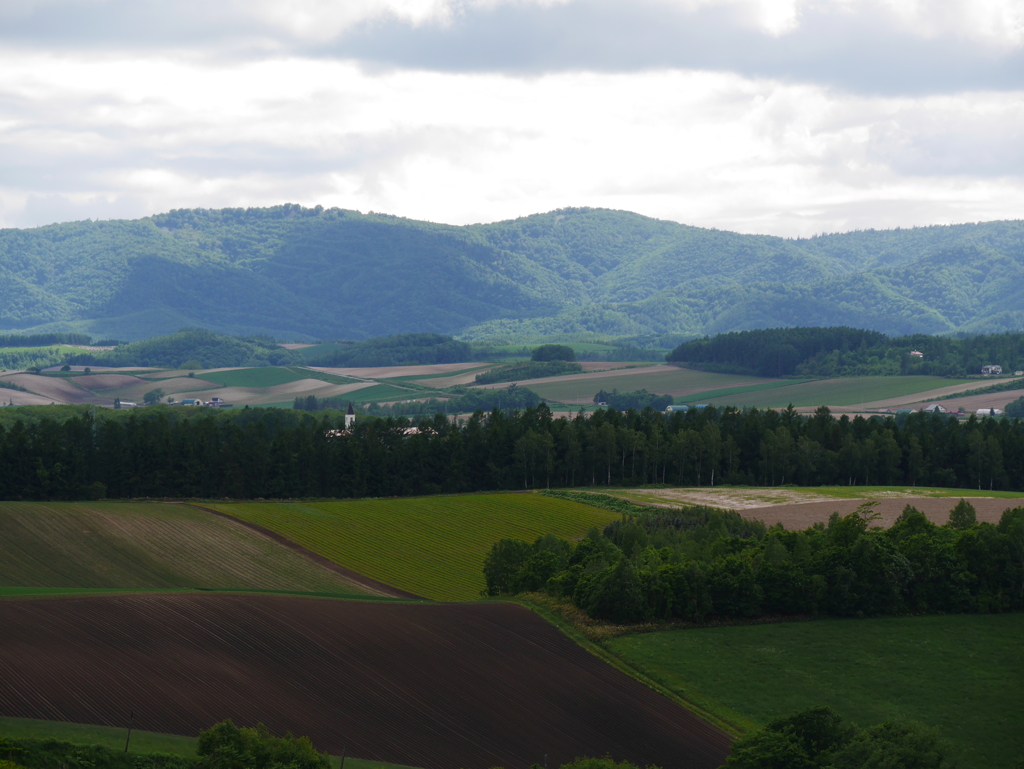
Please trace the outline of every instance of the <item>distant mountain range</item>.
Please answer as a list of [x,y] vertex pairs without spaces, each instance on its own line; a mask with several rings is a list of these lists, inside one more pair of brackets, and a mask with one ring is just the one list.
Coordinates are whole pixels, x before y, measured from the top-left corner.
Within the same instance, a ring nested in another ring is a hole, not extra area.
[[194,325],[232,334],[268,334],[281,339],[364,338],[412,331],[446,333],[472,338],[595,332],[603,335],[696,334],[787,326],[852,326],[893,334],[1024,330],[1024,220],[784,239],[703,229],[605,209],[565,209],[487,225],[447,226],[378,214],[287,205],[263,209],[181,210],[137,220],[63,223],[33,229],[0,231],[0,330],[75,331],[132,341]]

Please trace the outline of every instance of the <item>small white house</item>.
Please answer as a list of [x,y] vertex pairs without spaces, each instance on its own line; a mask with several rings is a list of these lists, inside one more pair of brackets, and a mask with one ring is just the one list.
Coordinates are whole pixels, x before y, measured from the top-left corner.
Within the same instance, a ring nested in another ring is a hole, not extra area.
[[927,413],[948,413],[948,411],[945,407],[940,404],[931,404],[921,410]]
[[986,365],[981,367],[981,371],[982,375],[998,375],[1002,374],[1002,367],[999,365]]

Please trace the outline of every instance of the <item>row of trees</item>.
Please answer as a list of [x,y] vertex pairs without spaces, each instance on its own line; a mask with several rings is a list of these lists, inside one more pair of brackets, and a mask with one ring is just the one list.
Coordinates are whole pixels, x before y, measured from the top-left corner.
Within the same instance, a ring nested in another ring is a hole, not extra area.
[[[1010,333],[981,335],[962,338],[918,334],[901,337],[889,337],[878,332],[844,327],[825,328],[797,327],[732,332],[685,342],[668,354],[668,361],[696,365],[713,370],[779,377],[793,375],[826,376],[862,375],[917,375],[926,374],[948,376],[979,375],[982,365],[999,364],[1007,373],[1024,367],[1024,333]],[[924,356],[911,356],[912,351],[921,352]]]
[[[946,526],[935,526],[920,511],[908,506],[890,530],[873,527],[871,514],[833,515],[828,523],[792,533],[778,525],[767,530],[753,522],[708,508],[686,508],[672,512],[636,506],[605,498],[605,503],[624,510],[623,518],[599,533],[596,529],[575,545],[548,535],[532,543],[502,539],[489,552],[484,567],[488,595],[541,591],[569,600],[595,618],[622,624],[673,618],[695,621],[814,614],[841,616],[941,612],[998,612],[1024,609],[1024,507],[1006,510],[998,526],[977,523],[974,508],[962,499],[952,510]],[[592,503],[592,496],[562,491],[561,495]]]
[[273,409],[185,410],[159,405],[140,411],[99,410],[88,407],[25,407],[0,411],[0,498],[74,498],[101,484],[110,496],[353,497],[623,484],[736,485],[902,484],[1022,490],[1024,482],[1024,424],[1020,420],[968,419],[917,413],[897,418],[834,418],[826,407],[805,418],[794,411],[718,410],[711,407],[682,413],[600,411],[556,419],[544,403],[522,409],[517,391],[490,391],[518,410],[495,410],[458,421],[441,413],[414,423],[403,417],[360,417],[352,431],[342,433],[344,413]]

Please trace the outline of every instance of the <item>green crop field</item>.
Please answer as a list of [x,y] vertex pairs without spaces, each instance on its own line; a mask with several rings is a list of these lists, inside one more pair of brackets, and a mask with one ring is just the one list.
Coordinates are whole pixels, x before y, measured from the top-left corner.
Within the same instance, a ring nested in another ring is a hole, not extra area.
[[860,377],[839,378],[796,383],[789,386],[749,392],[703,396],[700,402],[707,402],[717,406],[745,406],[761,408],[784,408],[791,403],[795,406],[846,406],[920,394],[939,388],[962,384],[966,389],[972,381],[929,376],[867,376]]
[[248,368],[226,371],[206,373],[201,374],[202,379],[217,384],[234,387],[260,388],[286,384],[303,379],[312,378],[283,367],[261,367],[259,368]]
[[[528,387],[545,399],[565,402],[582,398],[591,399],[599,391],[617,389],[622,392],[644,389],[653,393],[670,393],[698,388],[707,389],[718,389],[733,386],[749,385],[762,379],[754,377],[699,371],[668,366],[653,371],[646,367],[633,369],[627,374],[592,377],[588,375],[578,375],[565,381],[533,384],[524,381],[523,386]],[[695,395],[686,398],[699,398]]]
[[1024,754],[1024,732],[1019,721],[1024,710],[1024,655],[1020,652],[1024,630],[1024,613],[1000,615],[962,615],[818,621],[654,632],[616,638],[604,644],[608,650],[668,688],[736,724],[750,726],[815,705],[827,705],[863,727],[896,717],[917,720],[939,729],[956,748],[962,769],[1009,767]]
[[290,549],[225,518],[182,505],[158,503],[74,503],[0,502],[0,588],[224,588],[363,594],[342,577],[314,563]]
[[593,526],[602,527],[619,516],[613,512],[568,501],[529,494],[494,494],[413,498],[296,503],[214,504],[217,509],[277,532],[336,563],[384,583],[424,597],[443,600],[469,600],[478,598],[484,586],[482,570],[485,556],[495,542],[505,537],[531,541],[548,532],[564,538],[579,538]]
[[[0,717],[0,738],[19,739],[50,739],[82,745],[99,745],[109,748],[124,749],[128,729],[124,728],[29,719]],[[129,745],[131,753],[162,753],[191,757],[196,756],[197,737],[172,735],[133,729]],[[354,769],[409,769],[400,765],[346,757],[345,766]],[[340,757],[332,757],[332,766],[340,767]]]
[[426,397],[432,395],[429,391],[414,390],[396,387],[385,384],[378,384],[354,391],[343,396],[347,400],[357,403],[368,403],[382,401],[390,401],[414,399]]

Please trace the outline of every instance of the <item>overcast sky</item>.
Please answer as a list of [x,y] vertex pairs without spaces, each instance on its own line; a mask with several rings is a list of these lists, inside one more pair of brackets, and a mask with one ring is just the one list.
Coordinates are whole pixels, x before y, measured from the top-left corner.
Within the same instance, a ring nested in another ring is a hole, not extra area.
[[23,227],[70,220],[137,217],[181,207],[264,206],[287,202],[377,211],[456,224],[512,218],[565,206],[606,206],[701,226],[792,236],[849,230],[1024,217],[1024,3],[1020,0],[128,0],[0,0],[0,227]]

